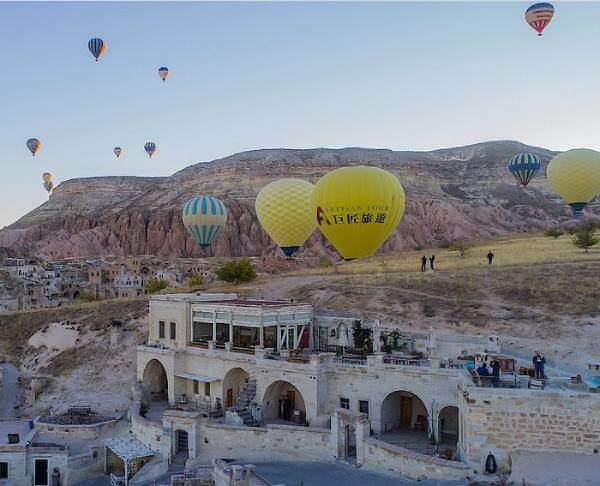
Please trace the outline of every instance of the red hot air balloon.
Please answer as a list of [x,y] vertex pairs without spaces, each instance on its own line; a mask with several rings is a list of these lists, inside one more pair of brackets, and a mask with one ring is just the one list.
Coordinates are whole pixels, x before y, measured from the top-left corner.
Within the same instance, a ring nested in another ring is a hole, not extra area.
[[525,17],[528,24],[541,36],[543,31],[553,18],[554,14],[554,8],[552,4],[548,3],[537,3],[528,8],[525,13]]

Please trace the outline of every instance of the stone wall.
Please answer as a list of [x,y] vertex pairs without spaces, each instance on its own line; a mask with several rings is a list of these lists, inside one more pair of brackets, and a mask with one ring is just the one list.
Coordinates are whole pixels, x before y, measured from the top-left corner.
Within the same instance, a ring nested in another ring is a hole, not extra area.
[[141,442],[153,450],[161,454],[166,458],[170,458],[171,446],[170,434],[164,434],[162,425],[157,423],[152,422],[139,415],[139,403],[136,409],[135,403],[131,410],[131,429],[134,436]]
[[451,461],[410,451],[398,446],[382,442],[373,438],[365,440],[363,466],[372,469],[398,473],[413,479],[420,480],[420,479],[453,480],[462,479],[472,475],[473,471],[470,467],[463,463],[455,461]]
[[518,389],[467,388],[463,396],[461,406],[466,438],[461,443],[461,447],[469,462],[477,469],[483,470],[486,457],[491,452],[495,455],[498,465],[503,469],[509,469],[509,455],[519,449],[533,451],[571,451],[591,454],[596,449],[600,449],[600,396],[592,393],[563,391]]
[[79,481],[103,475],[104,463],[105,447],[99,446],[94,448],[90,452],[72,456],[69,456],[67,465],[68,469],[68,483],[72,484]]

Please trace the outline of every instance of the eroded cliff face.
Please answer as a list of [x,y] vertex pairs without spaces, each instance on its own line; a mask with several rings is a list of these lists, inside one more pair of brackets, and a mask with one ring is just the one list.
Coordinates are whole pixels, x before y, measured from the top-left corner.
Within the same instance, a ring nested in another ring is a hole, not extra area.
[[[282,177],[297,177],[316,182],[322,174],[342,165],[370,164],[386,168],[396,174],[407,191],[407,206],[404,218],[394,234],[383,247],[381,251],[393,251],[430,245],[444,241],[476,238],[542,229],[569,217],[568,209],[551,193],[542,173],[526,192],[516,186],[505,168],[508,160],[517,151],[535,151],[546,163],[554,153],[512,142],[492,142],[463,148],[417,153],[362,149],[264,150],[242,153],[220,160],[191,166],[168,178],[109,177],[72,180],[62,183],[48,201],[8,228],[0,231],[0,245],[21,253],[48,259],[110,255],[118,256],[148,254],[166,257],[202,256],[253,256],[274,254],[277,250],[260,226],[254,211],[254,196],[266,184]],[[186,199],[197,194],[211,194],[224,199],[229,212],[228,223],[210,249],[203,251],[185,231],[180,221],[180,207]],[[317,230],[300,252],[307,256],[320,254],[330,248]]]

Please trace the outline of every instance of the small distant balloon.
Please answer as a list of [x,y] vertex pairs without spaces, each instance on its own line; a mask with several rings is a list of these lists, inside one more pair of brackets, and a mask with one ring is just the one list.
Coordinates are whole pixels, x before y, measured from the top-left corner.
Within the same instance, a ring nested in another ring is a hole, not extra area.
[[532,153],[519,153],[512,157],[509,163],[509,170],[520,184],[525,188],[541,168],[541,163],[538,157]]
[[52,174],[48,172],[46,172],[42,174],[42,178],[44,182],[48,182],[49,181],[52,179]]
[[54,185],[52,181],[50,180],[46,181],[44,181],[43,185],[45,189],[48,193],[49,194],[53,191]]
[[554,6],[549,3],[536,3],[528,8],[525,13],[525,17],[528,24],[541,36],[543,31],[553,18],[554,14]]
[[41,146],[41,142],[39,139],[35,138],[31,138],[26,141],[26,145],[28,149],[29,149],[34,157],[39,150]]
[[95,58],[96,62],[102,56],[106,49],[106,43],[102,39],[98,38],[92,38],[88,43],[88,47],[91,53]]
[[152,157],[156,150],[156,144],[153,142],[147,142],[144,146],[144,150],[146,151],[150,158]]
[[168,68],[163,66],[158,69],[158,73],[161,79],[165,82],[169,75],[169,71]]
[[119,158],[122,152],[122,148],[120,147],[115,147],[114,150],[114,154],[115,154],[117,158]]

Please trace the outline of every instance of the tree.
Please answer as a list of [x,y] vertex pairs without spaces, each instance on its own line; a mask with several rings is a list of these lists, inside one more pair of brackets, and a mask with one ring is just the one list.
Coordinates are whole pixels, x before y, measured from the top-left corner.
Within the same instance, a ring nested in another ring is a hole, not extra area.
[[362,326],[361,320],[355,320],[352,326],[352,332],[354,344],[354,348],[360,349],[368,353],[372,351],[372,333],[371,329]]
[[201,275],[190,275],[187,280],[188,288],[192,289],[196,288],[201,287],[205,284],[204,279]]
[[144,290],[146,294],[155,294],[168,287],[168,281],[163,278],[152,278],[147,281],[144,285]]
[[583,227],[576,232],[574,241],[574,245],[585,250],[585,253],[588,253],[589,248],[594,246],[600,241],[600,237],[596,236],[595,231],[591,226],[586,226],[588,227]]
[[254,280],[256,277],[256,266],[247,258],[241,258],[236,260],[232,260],[223,264],[217,271],[216,274],[219,279],[226,282],[238,284],[242,282],[248,282]]
[[547,230],[546,230],[544,234],[544,235],[548,237],[552,237],[555,239],[559,238],[560,236],[564,234],[564,232],[559,228],[551,228]]
[[459,252],[461,258],[465,256],[470,250],[472,248],[472,244],[469,243],[464,241],[454,241],[450,243],[449,243],[447,247],[449,251],[454,251]]

